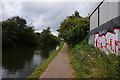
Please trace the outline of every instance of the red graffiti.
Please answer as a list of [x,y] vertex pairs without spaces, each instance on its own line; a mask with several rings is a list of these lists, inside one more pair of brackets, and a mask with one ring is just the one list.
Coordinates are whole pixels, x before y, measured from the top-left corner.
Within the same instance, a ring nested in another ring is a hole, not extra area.
[[120,51],[120,47],[118,50]]
[[120,28],[116,28],[118,29],[114,29],[113,33],[109,32],[108,31],[105,35],[101,35],[101,37],[98,33],[94,35],[95,40],[94,38],[95,47],[99,47],[100,49],[105,51],[106,53],[107,51],[108,50],[109,50],[114,53],[116,54],[117,53],[118,55],[118,51],[120,51],[119,45],[120,47],[120,41],[118,41],[118,35],[120,35]]

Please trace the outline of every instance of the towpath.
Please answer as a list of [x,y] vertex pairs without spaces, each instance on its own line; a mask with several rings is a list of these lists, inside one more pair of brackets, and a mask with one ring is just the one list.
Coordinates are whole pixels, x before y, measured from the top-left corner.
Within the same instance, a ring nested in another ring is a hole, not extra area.
[[70,64],[69,58],[68,57],[68,53],[67,55],[68,51],[68,47],[66,43],[64,43],[64,45],[61,50],[58,54],[51,62],[48,66],[48,67],[45,71],[39,78],[73,78],[73,72],[74,72]]

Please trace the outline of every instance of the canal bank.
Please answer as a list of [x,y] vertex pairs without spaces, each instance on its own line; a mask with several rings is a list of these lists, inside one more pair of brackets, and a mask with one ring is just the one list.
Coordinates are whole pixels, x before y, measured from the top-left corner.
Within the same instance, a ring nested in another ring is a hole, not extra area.
[[55,57],[60,51],[64,44],[62,42],[62,44],[54,53],[50,55],[48,59],[46,60],[37,68],[36,69],[30,76],[28,76],[27,80],[37,80],[39,77],[45,70],[48,66],[48,65]]
[[70,67],[70,62],[68,56],[67,52],[68,54],[68,47],[66,43],[65,42],[63,47],[58,54],[52,61],[48,66],[44,73],[38,78],[73,78],[73,70],[71,66]]

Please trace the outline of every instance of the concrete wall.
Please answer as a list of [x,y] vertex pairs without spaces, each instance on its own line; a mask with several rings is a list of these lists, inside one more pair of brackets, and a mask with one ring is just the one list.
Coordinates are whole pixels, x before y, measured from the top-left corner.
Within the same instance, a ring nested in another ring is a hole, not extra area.
[[94,46],[99,48],[107,54],[112,53],[110,52],[117,54],[115,55],[120,55],[120,16],[115,18],[114,18],[111,20],[107,22],[96,28],[91,30],[90,32],[89,30],[89,44],[93,44]]
[[107,54],[112,53],[110,52],[117,54],[115,55],[120,55],[120,1],[118,2],[103,2],[96,10],[91,16],[90,19],[90,24],[89,39],[89,44],[93,44],[94,46],[99,48]]
[[118,12],[118,2],[105,2],[99,7],[100,11],[100,16],[99,14],[100,18],[99,21],[100,19],[100,25],[101,25],[116,17],[119,15]]
[[94,28],[98,27],[98,8],[90,18],[90,30],[94,29]]
[[114,32],[109,32],[109,31],[104,35],[105,34],[101,35],[98,33],[97,32],[94,36],[94,46],[99,48],[107,54],[109,54],[111,52],[117,54],[115,55],[120,55],[119,52],[120,54],[120,42],[118,36],[119,38],[120,32],[120,28],[116,28],[112,31]]

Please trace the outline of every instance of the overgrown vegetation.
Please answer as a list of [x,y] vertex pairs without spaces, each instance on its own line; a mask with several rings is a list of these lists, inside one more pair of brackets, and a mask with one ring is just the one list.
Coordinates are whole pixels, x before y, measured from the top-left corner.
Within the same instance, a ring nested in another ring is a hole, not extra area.
[[63,38],[67,44],[73,46],[80,42],[81,41],[86,37],[89,30],[89,18],[88,17],[84,18],[80,16],[79,17],[79,12],[77,11],[75,11],[73,15],[72,13],[72,16],[69,16],[65,19],[64,20],[61,24],[60,29],[56,30],[59,32],[59,37]]
[[38,34],[42,34],[38,37],[34,32],[34,26],[30,25],[27,25],[27,21],[25,19],[18,17],[20,16],[14,16],[16,17],[12,17],[6,20],[7,21],[2,21],[2,44],[3,48],[5,45],[5,47],[12,46],[27,45],[38,45],[42,43],[43,45],[43,43],[46,44],[57,44],[59,42],[57,38],[57,37],[52,34],[51,35],[50,28],[46,29],[45,29],[40,33]]
[[111,53],[112,54],[107,55],[102,51],[97,48],[96,49],[93,45],[89,45],[87,40],[88,40],[88,37],[86,37],[86,39],[85,39],[81,42],[75,46],[76,47],[70,49],[69,55],[72,66],[75,71],[75,74],[76,78],[115,78],[120,79],[120,56],[116,55]]
[[60,46],[58,50],[57,50],[52,54],[51,54],[49,58],[46,58],[48,59],[44,61],[40,66],[41,67],[36,68],[36,69],[33,74],[32,74],[26,79],[29,80],[38,80],[39,76],[44,72],[48,65],[55,57],[59,52],[63,46],[64,44],[63,42],[61,46]]
[[73,15],[72,13],[72,16],[68,16],[61,24],[60,29],[56,30],[59,32],[59,37],[62,37],[67,44],[68,44],[70,49],[69,52],[70,61],[74,70],[75,70],[75,74],[76,78],[120,78],[120,56],[116,55],[111,53],[112,54],[107,55],[102,51],[98,49],[96,49],[93,45],[89,45],[88,42],[88,38],[89,24],[89,18],[84,18],[80,16],[78,11],[75,11]]

